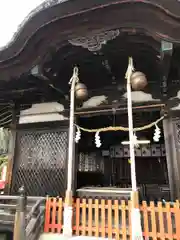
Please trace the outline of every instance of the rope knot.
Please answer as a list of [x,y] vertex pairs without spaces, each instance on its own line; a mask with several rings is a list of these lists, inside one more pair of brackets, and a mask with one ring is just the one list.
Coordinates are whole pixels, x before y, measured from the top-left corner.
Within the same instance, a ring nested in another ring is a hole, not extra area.
[[129,80],[131,76],[131,75],[135,69],[134,68],[133,61],[132,57],[129,57],[129,62],[127,70],[125,76],[126,79]]
[[73,84],[72,83],[74,79],[76,83],[79,82],[79,77],[78,76],[79,72],[78,67],[74,67],[73,72],[73,74],[69,82],[69,84]]

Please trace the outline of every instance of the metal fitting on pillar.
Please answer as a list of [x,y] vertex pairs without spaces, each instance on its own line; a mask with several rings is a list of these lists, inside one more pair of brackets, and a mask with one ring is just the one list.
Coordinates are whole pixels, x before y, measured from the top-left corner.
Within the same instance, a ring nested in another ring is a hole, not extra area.
[[17,207],[15,215],[14,228],[14,235],[13,240],[26,240],[26,227],[25,218],[26,210],[27,198],[25,192],[24,186],[22,186],[19,190],[19,194],[20,194],[19,198],[17,200]]
[[139,208],[139,194],[138,190],[136,191],[131,191],[131,198],[132,208]]

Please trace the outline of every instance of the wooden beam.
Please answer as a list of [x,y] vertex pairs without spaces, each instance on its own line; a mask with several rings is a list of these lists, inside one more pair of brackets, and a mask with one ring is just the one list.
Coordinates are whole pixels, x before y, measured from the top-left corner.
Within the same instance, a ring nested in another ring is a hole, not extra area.
[[[112,114],[113,110],[112,106],[106,106],[106,108],[101,107],[97,108],[85,109],[76,109],[75,114],[77,116],[84,116],[88,117],[102,115],[107,115]],[[144,112],[161,111],[165,106],[165,105],[161,103],[156,104],[152,103],[150,105],[150,103],[148,104],[136,106],[133,106],[133,113],[138,112]],[[124,106],[120,106],[117,108],[116,109],[116,114],[122,114],[127,113],[127,107],[125,104]],[[68,115],[69,110],[65,110],[66,114]]]

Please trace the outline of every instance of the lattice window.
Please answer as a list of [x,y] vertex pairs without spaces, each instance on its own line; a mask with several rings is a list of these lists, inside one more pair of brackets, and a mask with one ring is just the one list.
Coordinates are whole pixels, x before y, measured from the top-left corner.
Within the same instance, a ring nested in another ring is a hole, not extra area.
[[18,189],[21,185],[24,185],[26,189],[28,195],[55,195],[55,196],[64,194],[65,187],[65,183],[67,148],[67,131],[53,130],[49,131],[22,131],[18,134],[17,143],[18,143],[14,169],[13,173],[12,190],[13,193],[17,193]]
[[173,126],[175,141],[175,145],[177,146],[175,146],[178,151],[180,151],[180,120],[178,119],[173,119]]

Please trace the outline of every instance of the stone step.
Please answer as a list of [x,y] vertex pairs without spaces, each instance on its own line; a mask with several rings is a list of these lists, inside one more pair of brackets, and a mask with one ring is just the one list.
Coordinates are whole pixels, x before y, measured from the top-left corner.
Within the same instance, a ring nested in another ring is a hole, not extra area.
[[40,240],[66,240],[70,239],[77,240],[98,240],[96,239],[101,240],[109,240],[111,239],[105,238],[98,237],[100,238],[94,237],[79,236],[69,237],[71,238],[66,237],[61,234],[59,234],[45,233],[41,235],[39,239]]

